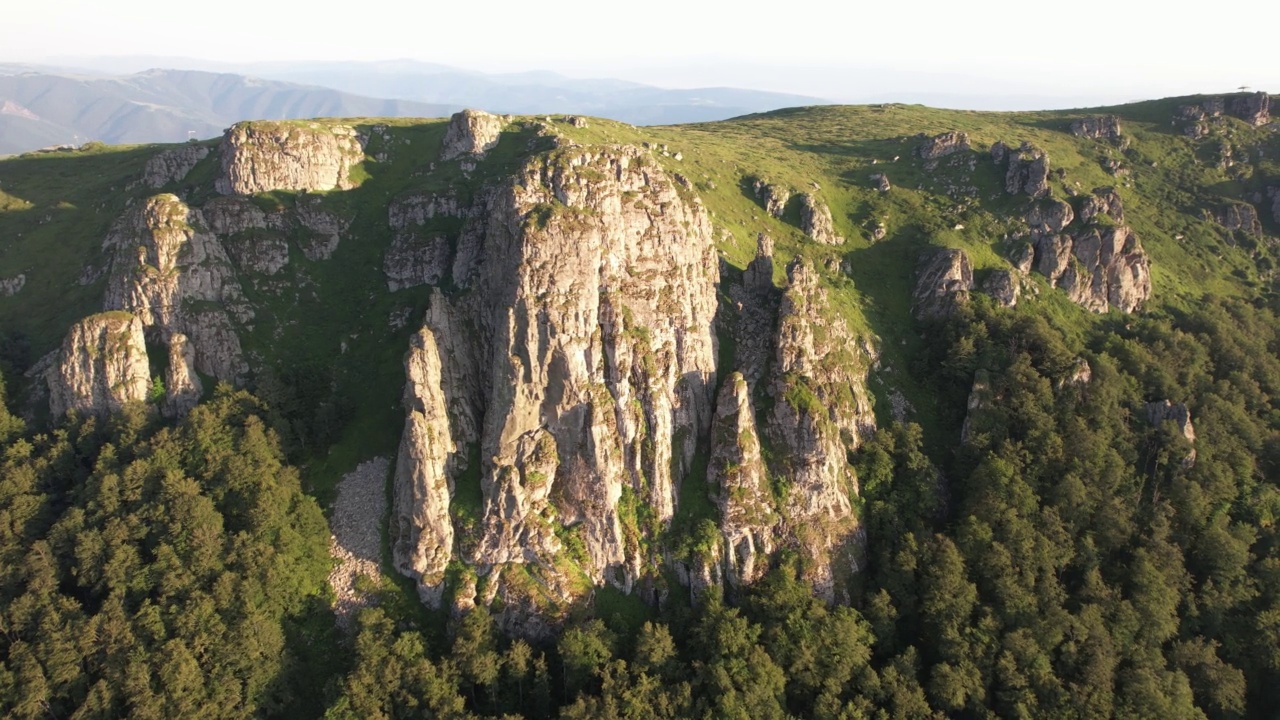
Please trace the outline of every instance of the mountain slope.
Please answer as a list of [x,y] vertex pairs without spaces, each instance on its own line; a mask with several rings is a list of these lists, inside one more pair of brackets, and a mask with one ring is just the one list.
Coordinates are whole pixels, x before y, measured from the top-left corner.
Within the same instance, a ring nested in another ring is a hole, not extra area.
[[[784,593],[855,608],[830,612],[876,636],[861,649],[886,686],[861,683],[847,667],[833,696],[899,709],[1058,714],[1085,704],[1122,716],[1153,703],[1236,712],[1274,698],[1275,667],[1264,656],[1277,607],[1274,467],[1280,442],[1275,327],[1280,174],[1267,94],[1238,94],[1066,112],[993,114],[890,105],[800,108],[693,126],[638,128],[610,120],[457,114],[447,122],[387,119],[239,123],[215,142],[41,154],[0,161],[0,314],[5,364],[23,372],[32,417],[150,403],[174,415],[220,381],[247,384],[263,396],[321,499],[341,473],[374,455],[397,455],[388,536],[393,566],[413,582],[407,594],[448,615],[494,620],[510,635],[548,640],[593,612],[635,632],[647,616],[692,603],[713,619],[739,598],[797,684],[776,702],[813,713],[812,646],[788,656]],[[497,713],[497,689],[471,701]],[[679,661],[715,665],[687,645]]]

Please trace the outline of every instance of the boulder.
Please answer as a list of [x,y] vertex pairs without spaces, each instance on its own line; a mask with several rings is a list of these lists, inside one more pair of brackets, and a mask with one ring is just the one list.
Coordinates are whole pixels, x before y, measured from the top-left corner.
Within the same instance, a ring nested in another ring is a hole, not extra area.
[[947,317],[955,308],[968,302],[969,293],[974,287],[973,271],[966,253],[958,249],[938,249],[924,253],[918,265],[917,277],[913,294],[913,312],[919,320],[935,320]]
[[768,214],[776,218],[781,218],[792,195],[791,189],[769,183],[763,179],[757,178],[752,181],[752,188],[756,198],[764,208]]
[[988,275],[982,286],[982,290],[989,295],[1000,305],[1006,307],[1012,307],[1016,305],[1019,298],[1021,287],[1021,279],[1015,271],[1005,269],[994,271]]
[[497,146],[502,131],[507,124],[502,117],[478,110],[466,109],[453,115],[448,124],[441,148],[441,159],[447,161],[462,157],[479,160],[491,149]]
[[835,232],[833,221],[829,208],[812,194],[808,193],[800,194],[801,228],[804,233],[819,243],[827,245],[837,245],[845,243],[845,239]]
[[1220,207],[1214,214],[1215,220],[1224,228],[1232,232],[1238,231],[1248,236],[1255,238],[1262,237],[1263,231],[1256,209],[1252,204],[1241,202],[1233,202]]
[[882,173],[878,173],[870,175],[870,179],[874,184],[877,190],[883,193],[890,191],[892,186],[886,175]]
[[1044,151],[1028,143],[1023,143],[1016,152],[1010,151],[1007,156],[1006,191],[1012,195],[1024,193],[1034,198],[1041,198],[1049,193],[1048,181],[1050,165],[1048,156]]
[[926,138],[918,148],[918,153],[921,158],[927,161],[934,160],[960,152],[970,150],[971,146],[967,132],[953,131]]

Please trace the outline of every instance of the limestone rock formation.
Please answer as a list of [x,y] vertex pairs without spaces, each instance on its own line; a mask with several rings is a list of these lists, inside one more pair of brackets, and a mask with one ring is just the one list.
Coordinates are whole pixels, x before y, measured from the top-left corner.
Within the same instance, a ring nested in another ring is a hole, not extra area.
[[871,175],[870,174],[870,179],[875,185],[878,191],[883,192],[881,193],[888,192],[893,188],[887,176],[882,173],[876,173]]
[[829,245],[836,245],[843,244],[845,239],[835,232],[832,216],[828,207],[810,193],[804,193],[800,195],[801,203],[801,228],[804,233],[819,243]]
[[304,198],[299,200],[294,212],[299,228],[304,236],[300,243],[302,252],[307,259],[314,261],[328,260],[338,248],[342,236],[347,230],[350,224],[350,219],[341,217],[324,209],[321,198]]
[[1118,224],[1125,224],[1125,218],[1122,199],[1114,187],[1100,187],[1093,190],[1091,194],[1085,196],[1081,206],[1080,219],[1084,224],[1092,223],[1098,218],[1105,216]]
[[969,138],[966,132],[952,131],[924,139],[918,149],[919,156],[926,161],[935,160],[959,152],[971,149]]
[[203,392],[203,387],[195,369],[195,350],[184,334],[174,333],[170,336],[168,349],[169,363],[164,379],[166,394],[162,407],[163,413],[169,417],[180,417],[190,411],[199,401]]
[[748,384],[742,374],[735,372],[724,381],[717,400],[711,453],[707,477],[713,497],[720,511],[720,528],[724,544],[724,578],[734,586],[746,585],[758,579],[767,567],[765,559],[773,552],[778,518],[763,457]]
[[1264,92],[1249,94],[1210,98],[1198,105],[1183,105],[1177,109],[1175,123],[1181,122],[1184,134],[1193,138],[1200,138],[1209,134],[1211,123],[1225,114],[1236,117],[1254,126],[1261,126],[1270,123],[1270,96]]
[[503,118],[483,111],[467,109],[454,114],[451,118],[441,148],[441,159],[446,161],[465,156],[473,160],[479,160],[491,149],[497,145],[502,131],[506,124]]
[[127,403],[145,401],[150,387],[149,366],[142,323],[138,317],[125,312],[105,312],[85,318],[71,327],[46,378],[48,386],[50,411],[56,417],[71,411],[100,414],[119,411]]
[[191,143],[185,145],[162,151],[148,160],[144,168],[142,181],[144,185],[153,189],[160,189],[171,184],[181,182],[198,163],[210,154],[208,146]]
[[[1172,422],[1185,440],[1194,445],[1196,436],[1189,409],[1185,404],[1172,402],[1168,399],[1147,403],[1145,407],[1148,420],[1153,426],[1158,426],[1166,422]],[[1196,451],[1194,446],[1183,460],[1183,467],[1190,467],[1196,460]]]
[[1026,216],[1026,221],[1033,232],[1038,234],[1059,233],[1073,221],[1075,216],[1071,206],[1063,201],[1049,198],[1036,203]]
[[862,529],[848,499],[858,491],[857,478],[846,457],[875,431],[875,420],[865,378],[876,358],[867,343],[859,343],[841,319],[827,317],[828,299],[811,264],[799,257],[788,266],[789,283],[779,306],[775,351],[767,389],[774,403],[764,431],[781,453],[773,472],[791,482],[780,508],[781,520],[777,545],[792,545],[808,561],[803,572],[818,594],[829,601],[845,600],[837,595],[838,581],[857,571],[862,545]]
[[420,594],[433,607],[439,607],[444,571],[453,553],[454,532],[448,507],[455,486],[450,470],[457,472],[465,458],[458,459],[443,388],[439,351],[431,331],[424,329],[414,335],[405,358],[406,384],[404,398],[406,417],[395,474],[392,529],[394,561],[399,572],[417,580]]
[[1073,301],[1095,312],[1105,312],[1113,307],[1127,313],[1135,311],[1151,294],[1149,261],[1136,235],[1126,225],[1100,228],[1089,228],[1074,234],[1043,234],[1036,239],[1036,267],[1053,285],[1066,291]]
[[988,275],[982,286],[982,290],[993,298],[996,302],[1005,307],[1015,307],[1018,301],[1021,289],[1021,278],[1013,270],[996,270]]
[[222,175],[215,181],[218,192],[228,195],[249,195],[276,190],[307,191],[326,191],[353,187],[349,171],[364,159],[363,143],[354,128],[343,125],[328,126],[315,123],[289,122],[245,122],[234,125],[226,131],[220,146]]
[[1269,94],[1265,92],[1257,92],[1249,94],[1232,97],[1227,105],[1228,113],[1254,126],[1261,126],[1270,123],[1270,112],[1271,100]]
[[[425,327],[440,351],[440,387],[431,391],[445,398],[453,448],[477,447],[482,501],[477,525],[453,555],[493,579],[499,597],[514,598],[519,591],[500,566],[518,562],[543,582],[552,601],[567,600],[574,592],[563,571],[557,527],[582,539],[582,568],[595,583],[608,582],[629,591],[640,578],[642,547],[630,531],[638,502],[660,527],[668,523],[698,447],[709,435],[715,367],[714,317],[718,271],[708,214],[697,201],[685,201],[672,178],[640,149],[624,147],[567,148],[551,156],[535,156],[510,178],[480,194],[462,231],[451,277],[463,292],[449,299],[436,292]],[[412,518],[395,529],[400,566],[433,568],[431,553],[412,550],[429,524]],[[426,457],[413,432],[406,432],[401,457]]]
[[1012,195],[1024,193],[1034,198],[1040,198],[1048,193],[1049,158],[1044,151],[1028,143],[1024,142],[1017,151],[1007,150],[1005,154],[1007,163],[1006,180],[1006,191]]
[[759,233],[757,237],[757,251],[755,257],[744,270],[743,277],[743,285],[749,289],[773,289],[773,262],[772,258],[774,247],[773,240],[763,233]]
[[393,240],[384,258],[383,268],[389,290],[393,291],[424,284],[436,284],[448,273],[453,261],[453,246],[457,238],[450,238],[444,231],[427,229],[436,218],[461,218],[466,214],[454,193],[442,194],[417,194],[392,202],[388,212],[388,222],[393,232]]
[[1238,231],[1255,239],[1263,234],[1263,230],[1256,209],[1252,204],[1241,202],[1233,202],[1220,207],[1214,215],[1215,220],[1223,227],[1232,232]]
[[913,312],[919,320],[934,320],[946,317],[958,306],[966,303],[974,284],[972,268],[966,253],[957,249],[937,249],[923,255],[918,266],[913,299]]
[[768,214],[779,219],[783,214],[792,194],[790,189],[777,185],[771,184],[762,179],[757,178],[752,181],[752,187],[756,198],[762,205]]
[[[165,343],[174,332],[186,335],[195,348],[196,366],[201,372],[234,383],[246,370],[237,336],[226,313],[234,313],[242,322],[251,316],[225,250],[214,235],[205,230],[202,216],[174,195],[154,195],[130,209],[114,224],[103,245],[113,255],[104,304],[106,310],[125,310],[137,316],[145,328],[154,329]],[[193,310],[192,303],[205,304]]]
[[1077,119],[1070,124],[1070,131],[1074,136],[1094,139],[1106,139],[1117,140],[1122,137],[1121,127],[1119,119],[1115,114]]

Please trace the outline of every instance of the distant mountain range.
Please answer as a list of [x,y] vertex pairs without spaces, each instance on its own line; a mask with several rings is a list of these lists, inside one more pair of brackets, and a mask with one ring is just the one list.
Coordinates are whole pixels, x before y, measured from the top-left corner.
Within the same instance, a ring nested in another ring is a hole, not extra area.
[[[112,58],[83,62],[84,67],[0,64],[0,155],[18,153],[52,145],[79,144],[92,139],[110,143],[180,142],[190,137],[211,138],[232,123],[248,119],[290,119],[316,117],[440,117],[466,107],[513,114],[574,113],[605,117],[635,124],[670,124],[716,120],[784,107],[827,103],[815,97],[731,88],[667,89],[614,79],[575,79],[548,72],[487,74],[416,61],[353,63],[272,63],[232,65],[171,58]],[[148,69],[148,63],[182,65],[187,69]]]

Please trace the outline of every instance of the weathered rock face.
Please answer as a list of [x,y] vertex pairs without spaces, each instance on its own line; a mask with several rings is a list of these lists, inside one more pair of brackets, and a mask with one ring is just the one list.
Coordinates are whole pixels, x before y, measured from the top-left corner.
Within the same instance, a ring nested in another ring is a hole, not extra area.
[[843,244],[845,240],[835,232],[833,221],[829,208],[810,193],[802,193],[801,198],[801,228],[804,233],[819,243],[830,245],[836,245]]
[[[716,307],[717,262],[707,214],[696,199],[683,196],[672,179],[636,147],[573,149],[532,159],[508,181],[481,194],[461,234],[451,276],[464,293],[449,301],[437,292],[424,330],[434,338],[441,359],[440,388],[430,391],[445,398],[453,448],[477,447],[482,501],[478,526],[452,553],[482,574],[495,574],[504,563],[522,563],[558,593],[572,593],[557,565],[561,548],[556,526],[580,537],[586,556],[581,565],[593,580],[629,589],[639,576],[641,547],[632,532],[637,502],[651,510],[655,523],[666,524],[673,514],[678,490],[710,428],[715,346],[711,326]],[[434,561],[418,540],[429,525],[397,510],[402,523],[396,530],[400,566],[429,569]],[[407,430],[401,457],[426,457]],[[499,593],[517,592],[505,580]]]
[[[106,310],[124,310],[136,315],[146,329],[154,329],[165,343],[174,332],[187,335],[195,349],[197,369],[222,380],[236,382],[246,370],[238,340],[226,312],[231,311],[243,320],[251,316],[225,250],[215,236],[205,230],[202,216],[172,195],[156,195],[130,209],[116,222],[103,245],[113,256],[104,304]],[[209,303],[204,310],[190,310],[193,302]]]
[[431,228],[436,218],[461,218],[467,213],[454,194],[434,195],[415,194],[392,203],[389,209],[388,222],[394,233],[392,243],[384,258],[384,271],[390,291],[425,284],[436,284],[448,273],[453,261],[453,247],[456,240],[441,230]]
[[710,461],[707,479],[721,515],[720,528],[724,545],[724,578],[734,586],[749,584],[759,578],[767,567],[766,558],[773,552],[779,518],[764,463],[748,384],[742,374],[734,372],[723,384],[717,400]]
[[1237,231],[1254,238],[1261,237],[1263,230],[1256,209],[1253,205],[1241,202],[1226,204],[1215,213],[1215,220],[1226,229],[1233,232]]
[[782,217],[792,194],[790,189],[777,185],[771,184],[759,178],[752,180],[752,187],[756,197],[769,215],[778,218]]
[[188,144],[183,146],[162,151],[148,160],[144,168],[142,183],[153,189],[159,189],[171,184],[181,182],[198,163],[209,155],[210,149],[200,144]]
[[163,413],[169,417],[180,417],[189,412],[199,401],[203,392],[203,387],[195,369],[195,351],[185,335],[173,332],[169,339],[169,364],[164,379],[166,394],[162,407]]
[[138,317],[124,312],[105,312],[85,318],[72,326],[47,377],[50,411],[56,417],[71,411],[100,414],[119,411],[126,403],[146,401],[150,385],[149,366],[142,324]]
[[234,125],[226,131],[220,146],[222,175],[216,182],[217,191],[229,195],[248,195],[276,190],[309,191],[326,191],[353,187],[350,177],[351,168],[364,160],[363,145],[356,131],[348,126],[325,126],[317,123],[279,122],[247,122]]
[[465,156],[478,161],[491,149],[497,145],[502,131],[506,124],[503,118],[481,111],[468,109],[452,115],[441,148],[441,159],[446,161]]
[[1270,121],[1270,95],[1264,91],[1231,98],[1227,106],[1229,114],[1241,119],[1250,124],[1256,126],[1267,125]]
[[449,513],[450,498],[454,487],[451,471],[457,472],[466,459],[457,457],[443,385],[439,353],[433,333],[424,329],[414,335],[405,359],[406,383],[404,398],[406,417],[395,476],[392,534],[395,539],[392,550],[397,569],[403,574],[416,579],[423,599],[435,608],[439,606],[445,568],[452,556],[454,532]]
[[1267,187],[1267,197],[1272,203],[1272,213],[1274,220],[1277,224],[1280,224],[1280,187]]
[[878,190],[883,193],[888,192],[893,188],[887,176],[882,173],[875,173],[870,176],[870,179]]
[[1228,114],[1238,118],[1254,126],[1261,126],[1270,123],[1270,96],[1264,92],[1233,96],[1229,98],[1219,97],[1211,98],[1198,105],[1185,105],[1178,108],[1175,121],[1182,124],[1184,134],[1193,138],[1200,138],[1209,134],[1211,121]]
[[1105,312],[1113,307],[1127,313],[1135,311],[1151,294],[1149,262],[1136,235],[1126,225],[1102,228],[1090,228],[1073,235],[1043,235],[1036,241],[1036,268],[1049,279],[1051,285],[1065,290],[1073,301],[1095,312]]
[[812,267],[799,257],[788,266],[789,284],[779,305],[776,347],[767,390],[774,401],[765,431],[781,452],[774,473],[791,481],[780,507],[782,520],[778,528],[778,546],[790,545],[811,562],[804,567],[805,577],[826,600],[841,600],[837,581],[856,571],[862,546],[862,530],[848,499],[858,491],[857,478],[847,460],[848,454],[875,431],[875,421],[865,376],[876,360],[867,343],[858,343],[842,320],[828,318],[823,310],[830,306]]
[[1102,187],[1093,189],[1093,193],[1085,197],[1081,205],[1080,220],[1086,224],[1094,222],[1098,218],[1104,216],[1108,217],[1116,223],[1124,225],[1125,219],[1123,204],[1117,191],[1112,187]]
[[922,255],[917,272],[917,278],[913,295],[913,312],[919,320],[933,320],[946,317],[958,306],[968,302],[969,293],[974,287],[972,268],[966,253],[957,249],[939,249]]
[[1021,279],[1013,270],[997,270],[988,275],[982,286],[982,290],[993,298],[996,302],[1005,307],[1015,307],[1019,298],[1021,289]]
[[1074,136],[1095,139],[1120,139],[1122,135],[1119,117],[1112,115],[1101,116],[1077,119],[1071,123],[1070,131]]
[[[1173,422],[1184,439],[1193,445],[1196,440],[1196,436],[1189,409],[1185,404],[1180,403],[1176,404],[1166,400],[1147,403],[1145,407],[1147,414],[1148,420],[1152,425],[1158,426],[1166,422]],[[1196,457],[1194,446],[1183,460],[1183,467],[1189,467],[1194,464]]]
[[919,147],[918,152],[921,158],[927,161],[934,160],[959,152],[971,149],[969,138],[966,132],[952,131],[925,139]]
[[1006,191],[1011,194],[1025,193],[1034,198],[1042,197],[1048,194],[1049,158],[1044,151],[1024,142],[1018,151],[1006,150],[1007,163],[1006,182]]
[[744,270],[743,283],[746,288],[769,290],[774,288],[773,279],[773,256],[774,244],[771,238],[762,232],[757,235],[757,251],[755,257]]
[[1060,200],[1049,198],[1038,203],[1027,213],[1026,220],[1033,233],[1042,234],[1059,233],[1074,220],[1074,212],[1069,204]]

